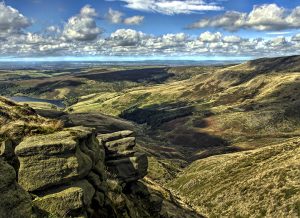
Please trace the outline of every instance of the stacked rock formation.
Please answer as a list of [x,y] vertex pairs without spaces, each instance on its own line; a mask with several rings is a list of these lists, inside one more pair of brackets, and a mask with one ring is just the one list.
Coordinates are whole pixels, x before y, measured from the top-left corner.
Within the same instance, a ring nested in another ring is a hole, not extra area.
[[[28,136],[14,149],[13,142],[6,140],[0,144],[0,218],[78,217],[129,218],[193,217],[188,215],[184,217],[184,212],[178,213],[176,206],[165,201],[160,191],[147,186],[144,181],[140,181],[147,173],[148,162],[145,154],[135,151],[135,138],[132,131],[123,131],[106,134],[99,134],[97,137],[94,128],[82,127],[70,127],[51,134]],[[12,167],[8,162],[16,157],[19,163]]]
[[96,134],[93,129],[82,127],[73,127],[52,134],[27,137],[16,147],[15,152],[20,162],[20,166],[18,174],[18,183],[27,191],[35,195],[33,202],[35,212],[38,216],[53,215],[60,217],[75,216],[92,217],[94,212],[92,202],[98,202],[97,206],[104,205],[105,187],[106,176],[104,163],[105,157],[105,152],[103,147],[96,138]]
[[[132,131],[124,131],[107,134],[102,134],[97,137],[94,129],[86,127],[72,127],[50,134],[25,137],[22,142],[13,149],[12,143],[8,141],[1,142],[0,153],[0,167],[1,171],[0,182],[0,189],[8,199],[0,202],[0,217],[4,214],[6,218],[15,217],[127,217],[140,217],[141,212],[136,209],[132,199],[124,192],[126,187],[137,182],[147,174],[148,161],[146,155],[134,151],[135,143]],[[19,163],[17,171],[5,161],[5,157],[15,156]]]
[[126,183],[137,181],[147,175],[148,163],[147,157],[144,153],[136,152],[134,148],[136,144],[135,141],[135,137],[132,136],[134,132],[127,130],[108,134],[102,134],[97,137],[100,142],[104,145],[106,156],[106,165],[111,175],[116,177],[120,181]]

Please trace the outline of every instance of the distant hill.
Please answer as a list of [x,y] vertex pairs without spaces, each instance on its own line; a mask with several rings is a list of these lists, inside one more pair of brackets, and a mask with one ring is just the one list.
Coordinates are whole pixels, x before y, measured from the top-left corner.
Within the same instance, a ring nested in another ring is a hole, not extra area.
[[207,217],[300,217],[300,188],[299,184],[300,172],[300,138],[298,137],[276,145],[263,148],[252,151],[216,156],[197,161],[193,163],[173,181],[169,185],[173,188],[174,192],[184,197],[187,202]]

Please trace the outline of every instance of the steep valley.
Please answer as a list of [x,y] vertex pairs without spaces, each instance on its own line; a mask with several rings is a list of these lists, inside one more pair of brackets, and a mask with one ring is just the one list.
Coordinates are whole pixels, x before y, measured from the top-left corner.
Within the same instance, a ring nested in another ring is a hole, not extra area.
[[[1,150],[0,165],[10,176],[8,182],[0,179],[0,190],[11,185],[16,189],[24,189],[19,199],[25,199],[19,208],[28,215],[29,198],[33,199],[35,212],[38,216],[64,211],[58,215],[98,217],[100,213],[104,217],[113,212],[116,217],[292,217],[300,217],[300,56],[285,57],[259,59],[236,65],[221,66],[167,67],[101,67],[55,70],[28,70],[0,71],[0,94],[8,98],[0,98]],[[103,170],[97,174],[97,164],[100,160],[103,167],[112,167],[120,154],[123,159],[128,158],[137,166],[127,174],[138,171],[137,176],[128,178],[122,177],[122,170],[105,171],[109,179],[101,179],[108,190],[99,191],[104,185],[95,184],[89,185],[92,176],[103,177]],[[67,198],[79,192],[88,193],[84,202],[77,198],[75,203],[84,205],[68,212],[68,207],[57,209],[56,200],[62,198],[60,185],[64,185]],[[66,175],[63,167],[58,172],[49,167],[45,177],[34,174],[47,164],[54,166],[62,161],[60,157],[74,158],[73,153],[79,161],[64,164],[72,170],[76,164],[81,168]],[[48,102],[28,102],[16,103],[7,99],[11,96],[24,96],[63,101],[65,108],[60,108]],[[131,149],[116,150],[104,137],[111,137],[111,141],[120,140],[120,148],[133,140],[134,131],[134,153]],[[109,159],[101,158],[96,161],[93,156],[104,151]],[[73,137],[78,138],[76,146],[71,148]],[[10,151],[5,152],[6,144],[11,142]],[[54,206],[49,209],[46,199]],[[102,208],[95,206],[96,202],[100,203]],[[123,135],[115,138],[113,134]],[[136,152],[144,155],[134,156]],[[11,207],[19,204],[13,202]],[[121,131],[129,131],[128,135]],[[52,139],[57,142],[49,143]],[[78,189],[73,188],[74,183]]]

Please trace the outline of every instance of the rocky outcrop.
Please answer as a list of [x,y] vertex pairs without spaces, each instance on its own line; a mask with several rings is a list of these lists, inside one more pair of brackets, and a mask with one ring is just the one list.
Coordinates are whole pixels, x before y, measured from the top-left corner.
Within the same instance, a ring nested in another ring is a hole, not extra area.
[[104,153],[103,149],[95,137],[95,133],[91,129],[83,127],[78,127],[74,128],[71,128],[48,135],[46,140],[44,135],[28,137],[16,147],[15,151],[20,161],[19,176],[19,184],[28,191],[44,190],[46,188],[63,184],[83,178],[88,175],[90,171],[101,161],[103,165],[104,157]]
[[33,200],[33,204],[40,210],[45,211],[51,214],[54,214],[60,217],[71,216],[75,216],[79,214],[86,216],[88,215],[86,209],[91,207],[91,203],[94,195],[95,195],[95,190],[93,186],[86,180],[80,180],[72,184],[57,188],[49,190],[45,193],[41,195]]
[[[83,127],[70,127],[51,134],[30,136],[25,138],[14,150],[10,142],[6,141],[1,144],[0,175],[0,189],[1,193],[0,210],[0,217],[10,218],[21,217],[86,217],[121,218],[125,217],[132,218],[149,217],[153,218],[170,217],[165,209],[163,197],[161,193],[150,188],[140,181],[147,173],[148,163],[146,155],[135,150],[136,141],[132,131],[123,131],[106,134],[97,134],[93,128]],[[18,174],[3,158],[12,156],[19,161]]]
[[16,147],[15,152],[19,159],[20,165],[18,176],[18,181],[21,186],[35,196],[33,203],[36,213],[44,215],[52,214],[59,217],[68,216],[79,216],[90,217],[94,212],[92,205],[93,201],[103,201],[98,203],[104,205],[104,198],[98,197],[105,195],[106,172],[105,171],[105,150],[101,143],[97,140],[95,130],[85,127],[72,127],[52,134],[27,137]]
[[[124,131],[107,134],[101,134],[97,136],[94,128],[82,127],[72,127],[47,135],[37,135],[24,138],[22,142],[16,147],[13,153],[17,156],[19,162],[18,177],[19,188],[22,187],[25,194],[32,197],[32,202],[29,196],[29,205],[33,205],[32,212],[37,217],[47,217],[51,216],[58,217],[141,217],[140,214],[146,214],[143,208],[139,211],[131,198],[126,191],[128,187],[135,183],[146,175],[148,164],[147,158],[144,154],[134,151],[135,143],[135,138],[132,131]],[[11,153],[10,144],[6,142],[1,144],[1,154],[7,153]],[[16,181],[16,173],[8,178],[17,185]]]
[[0,204],[0,217],[11,218],[27,218],[31,217],[31,198],[28,192],[25,191],[21,186],[17,184],[16,179],[16,173],[13,167],[8,164],[0,158],[0,191],[1,195]]
[[134,132],[130,131],[122,131],[109,134],[102,134],[97,137],[103,144],[105,148],[106,154],[106,164],[109,170],[109,172],[119,180],[125,183],[133,182],[138,180],[142,178],[147,174],[148,164],[147,156],[143,153],[136,152],[134,149],[135,145],[135,137],[132,136]]

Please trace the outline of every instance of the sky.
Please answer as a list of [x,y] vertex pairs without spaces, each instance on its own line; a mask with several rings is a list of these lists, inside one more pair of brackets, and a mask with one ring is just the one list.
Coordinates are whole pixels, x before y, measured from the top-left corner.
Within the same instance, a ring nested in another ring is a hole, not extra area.
[[90,60],[129,59],[188,59],[192,60],[229,59],[245,59],[300,54],[300,0],[279,0],[275,1],[241,0],[50,0],[7,0],[0,2],[0,60],[43,59],[60,59],[69,58]]

